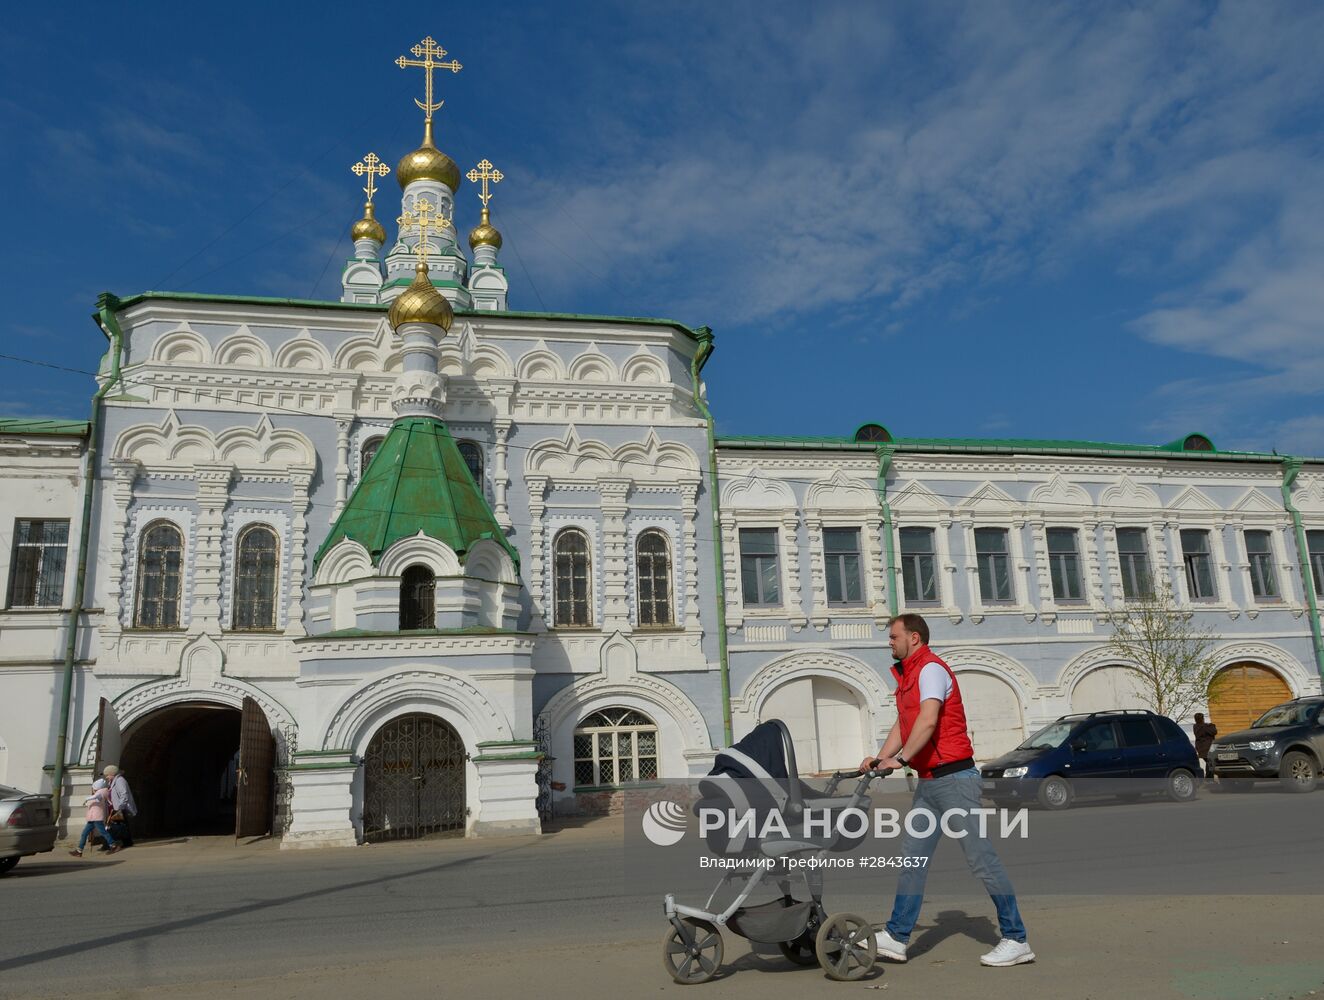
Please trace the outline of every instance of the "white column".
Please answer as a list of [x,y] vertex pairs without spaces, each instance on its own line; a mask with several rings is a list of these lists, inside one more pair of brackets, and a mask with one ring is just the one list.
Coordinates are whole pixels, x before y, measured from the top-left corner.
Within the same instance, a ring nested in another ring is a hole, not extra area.
[[963,564],[968,604],[972,617],[977,616],[982,620],[985,610],[979,583],[974,521],[972,516],[964,515],[957,520],[964,541],[965,555]]
[[533,608],[532,631],[543,631],[550,616],[545,605],[544,546],[544,529],[543,520],[546,509],[545,498],[549,480],[544,476],[525,476],[525,482],[529,497],[530,525],[530,552],[526,580]]
[[[111,493],[113,504],[109,543],[109,568],[106,599],[107,614],[102,625],[102,632],[108,639],[122,630],[121,615],[124,611],[122,596],[125,560],[131,557],[125,553],[125,539],[128,527],[128,508],[132,499],[134,483],[140,471],[139,463],[135,460],[113,459],[111,463],[114,481]],[[127,618],[132,623],[132,594],[130,596]]]
[[199,511],[197,535],[194,554],[185,553],[185,558],[193,561],[195,570],[193,599],[189,629],[191,633],[205,632],[215,634],[221,630],[220,601],[222,582],[222,549],[224,510],[229,500],[229,487],[234,471],[231,465],[195,465]]
[[1040,613],[1049,621],[1055,620],[1057,607],[1051,584],[1050,567],[1045,524],[1043,520],[1036,519],[1029,522],[1031,530],[1036,566]]
[[1111,519],[1101,522],[1104,534],[1104,554],[1110,578],[1110,604],[1114,607],[1121,607],[1125,599],[1122,581],[1122,574],[1116,524]]
[[823,537],[822,522],[818,510],[805,510],[805,523],[809,548],[811,580],[811,604],[810,621],[817,630],[822,631],[829,623],[829,613],[826,583],[825,555],[823,549]]
[[625,526],[628,496],[631,484],[626,479],[602,479],[598,483],[603,521],[604,612],[602,626],[604,630],[630,632],[629,599],[629,547]]
[[1097,532],[1098,522],[1086,518],[1082,525],[1082,545],[1084,549],[1087,596],[1093,610],[1097,613],[1103,613],[1106,609],[1102,585],[1102,581],[1098,547]]
[[679,485],[683,515],[683,549],[685,592],[684,618],[676,623],[691,631],[697,631],[701,629],[699,597],[699,562],[697,550],[697,522],[698,512],[697,497],[700,486],[700,480],[681,480]]
[[890,583],[886,577],[884,540],[882,536],[883,527],[880,514],[877,518],[871,517],[866,526],[867,552],[871,591],[872,611],[876,622],[881,625],[887,621],[890,616],[887,596]]
[[781,538],[786,554],[787,595],[786,600],[789,622],[797,631],[809,622],[804,610],[801,585],[798,534],[799,516],[795,513],[784,513],[781,520]]
[[306,634],[303,622],[303,604],[307,530],[306,513],[310,505],[309,488],[315,471],[312,467],[292,466],[289,471],[293,493],[290,553],[290,590],[287,614],[286,635],[301,636]]
[[734,631],[743,624],[743,606],[740,576],[740,564],[739,541],[734,515],[723,511],[720,518],[723,546],[723,576],[726,595],[727,621],[728,631]]
[[513,524],[509,512],[507,496],[509,481],[507,465],[508,457],[508,437],[513,423],[509,418],[499,419],[494,422],[494,454],[493,469],[494,515],[499,525],[504,528],[510,528]]
[[337,437],[336,493],[332,516],[332,521],[339,516],[347,501],[347,489],[350,476],[350,433],[353,415],[339,412],[335,414]]

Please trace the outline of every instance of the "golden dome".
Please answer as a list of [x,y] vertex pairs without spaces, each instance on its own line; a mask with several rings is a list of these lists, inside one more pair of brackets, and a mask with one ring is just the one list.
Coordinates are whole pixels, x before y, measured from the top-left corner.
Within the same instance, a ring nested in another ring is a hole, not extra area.
[[433,141],[431,120],[425,121],[425,134],[422,145],[399,162],[396,172],[397,179],[402,189],[406,188],[409,183],[422,179],[429,179],[443,183],[453,192],[457,191],[460,181],[460,172],[457,164],[448,156],[437,149]]
[[500,232],[494,227],[490,225],[489,210],[484,206],[480,224],[472,230],[469,236],[469,243],[472,250],[481,245],[489,245],[497,249],[501,248],[503,240]]
[[351,237],[354,242],[363,239],[371,239],[380,244],[385,244],[386,236],[383,226],[374,218],[372,202],[366,202],[363,217],[354,223],[351,229]]
[[429,278],[427,264],[420,263],[416,269],[416,277],[407,289],[393,301],[388,313],[388,318],[393,330],[407,323],[424,323],[439,327],[444,331],[448,331],[453,320],[453,311],[447,299],[438,291]]

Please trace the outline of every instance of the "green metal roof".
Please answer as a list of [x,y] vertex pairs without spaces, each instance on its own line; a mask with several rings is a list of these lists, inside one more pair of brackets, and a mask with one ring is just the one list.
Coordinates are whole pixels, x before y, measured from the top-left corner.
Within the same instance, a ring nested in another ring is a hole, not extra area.
[[315,566],[340,539],[348,537],[365,546],[374,564],[395,541],[420,533],[443,542],[462,558],[479,539],[488,538],[501,545],[518,565],[519,557],[501,530],[444,423],[431,417],[396,420],[314,559]]
[[0,434],[30,435],[75,436],[83,437],[88,434],[90,426],[89,422],[51,419],[27,418],[0,418]]
[[[113,306],[119,311],[147,301],[168,301],[269,306],[282,306],[385,313],[389,308],[389,303],[358,303],[288,298],[152,291],[148,291],[117,300]],[[595,323],[626,323],[669,327],[695,340],[699,339],[697,332],[685,324],[664,318],[608,316],[546,312],[455,309],[455,316],[479,318],[560,320]]]

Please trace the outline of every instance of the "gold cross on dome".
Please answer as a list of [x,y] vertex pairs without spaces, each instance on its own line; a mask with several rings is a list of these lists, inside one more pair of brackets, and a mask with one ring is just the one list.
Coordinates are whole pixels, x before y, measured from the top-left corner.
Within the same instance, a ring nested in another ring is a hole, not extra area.
[[416,58],[411,60],[402,54],[395,62],[400,68],[421,67],[425,72],[425,101],[415,100],[416,105],[425,111],[425,120],[430,122],[434,111],[438,110],[443,106],[444,101],[433,102],[433,70],[438,69],[448,69],[457,74],[463,66],[455,59],[443,63],[440,59],[449,53],[429,36],[420,43],[412,47],[410,51]]
[[389,166],[381,162],[375,153],[370,152],[350,168],[352,172],[361,177],[367,174],[367,183],[363,189],[367,197],[368,202],[372,203],[376,187],[375,182],[377,177],[385,177],[390,171]]
[[491,196],[489,189],[489,181],[493,184],[499,183],[504,179],[504,175],[487,159],[483,159],[475,168],[470,170],[466,176],[473,183],[481,183],[481,192],[479,196],[484,209],[487,209]]
[[430,229],[435,233],[444,230],[449,224],[445,216],[436,210],[432,204],[425,199],[419,199],[415,204],[414,212],[405,208],[397,221],[402,230],[414,226],[419,227],[419,240],[415,249],[420,264],[427,267],[428,230]]

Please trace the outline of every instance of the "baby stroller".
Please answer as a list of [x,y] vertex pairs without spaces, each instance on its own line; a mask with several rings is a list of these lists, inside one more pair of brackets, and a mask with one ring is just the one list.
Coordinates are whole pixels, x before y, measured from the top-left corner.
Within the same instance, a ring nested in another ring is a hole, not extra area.
[[[835,772],[822,793],[800,782],[789,728],[780,719],[761,723],[743,739],[717,755],[712,772],[699,783],[699,800],[692,809],[699,816],[704,809],[755,811],[753,830],[738,826],[706,834],[706,846],[714,855],[734,859],[702,908],[678,904],[673,894],[665,895],[664,912],[671,926],[663,940],[664,967],[678,984],[697,984],[710,981],[722,965],[723,947],[720,926],[754,942],[776,944],[786,959],[802,967],[817,964],[834,980],[857,980],[871,971],[876,957],[873,927],[862,917],[845,912],[829,916],[822,903],[823,868],[811,864],[834,850],[849,849],[863,837],[847,844],[839,832],[820,833],[821,823],[807,836],[804,812],[811,807],[821,820],[822,810],[869,809],[872,803],[866,793],[872,779],[891,772]],[[774,881],[781,896],[755,906],[746,903],[764,881]],[[778,812],[790,837],[777,834],[760,839],[769,809]],[[738,888],[730,902],[718,908],[714,906],[727,887]],[[851,795],[836,796],[839,784],[858,780]]]

